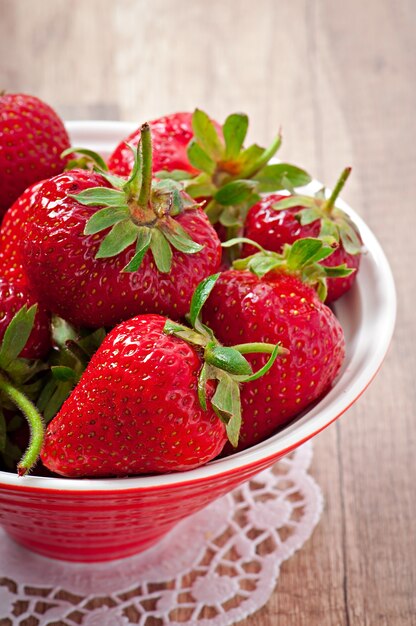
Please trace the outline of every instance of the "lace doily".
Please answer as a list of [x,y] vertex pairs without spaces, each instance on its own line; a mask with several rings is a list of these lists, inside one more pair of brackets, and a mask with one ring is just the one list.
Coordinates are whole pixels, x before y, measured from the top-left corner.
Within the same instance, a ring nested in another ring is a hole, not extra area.
[[253,479],[178,525],[155,546],[144,553],[123,560],[97,564],[80,564],[55,561],[32,553],[14,543],[0,529],[0,626],[34,625],[39,626],[126,626],[130,624],[145,626],[229,626],[250,615],[266,603],[273,591],[279,574],[280,564],[298,550],[310,536],[320,517],[322,509],[322,493],[307,471],[312,458],[312,444],[306,444]]

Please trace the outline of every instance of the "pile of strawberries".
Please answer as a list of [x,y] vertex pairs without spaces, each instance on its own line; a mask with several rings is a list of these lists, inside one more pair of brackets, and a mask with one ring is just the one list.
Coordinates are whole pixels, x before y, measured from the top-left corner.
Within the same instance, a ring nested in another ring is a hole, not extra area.
[[107,161],[88,149],[71,147],[64,125],[53,110],[37,98],[21,94],[0,95],[0,454],[1,468],[25,474],[36,466],[36,473],[70,476],[120,476],[188,470],[266,439],[327,392],[341,368],[345,352],[343,330],[328,304],[350,289],[360,264],[361,240],[356,225],[335,203],[351,169],[346,167],[330,197],[323,189],[314,198],[294,191],[312,180],[304,170],[287,163],[270,162],[281,144],[279,134],[268,148],[245,144],[249,121],[245,114],[231,114],[221,126],[202,111],[173,114],[145,124],[118,145]]

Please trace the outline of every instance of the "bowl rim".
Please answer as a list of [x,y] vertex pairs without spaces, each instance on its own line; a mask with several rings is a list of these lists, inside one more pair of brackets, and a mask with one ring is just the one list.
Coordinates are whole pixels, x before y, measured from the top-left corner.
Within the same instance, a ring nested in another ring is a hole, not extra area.
[[[22,478],[10,472],[0,471],[0,487],[31,491],[100,492],[154,490],[171,486],[177,487],[206,482],[214,478],[229,477],[236,474],[256,473],[255,467],[261,469],[322,431],[346,411],[364,392],[379,370],[389,348],[395,325],[397,302],[395,286],[391,268],[384,252],[376,237],[361,217],[346,203],[340,199],[338,205],[347,212],[358,226],[367,252],[366,261],[383,277],[382,304],[379,313],[384,333],[378,336],[373,350],[348,389],[343,394],[335,395],[325,407],[319,408],[323,398],[299,420],[294,421],[277,433],[259,444],[230,456],[214,460],[207,464],[198,468],[179,473],[127,477],[123,478],[71,478],[27,476]],[[66,126],[70,135],[90,135],[94,143],[115,146],[120,140],[138,127],[137,123],[129,122],[93,120],[67,121]],[[315,189],[323,186],[316,180],[311,184]],[[360,279],[360,273],[357,278],[357,284]]]

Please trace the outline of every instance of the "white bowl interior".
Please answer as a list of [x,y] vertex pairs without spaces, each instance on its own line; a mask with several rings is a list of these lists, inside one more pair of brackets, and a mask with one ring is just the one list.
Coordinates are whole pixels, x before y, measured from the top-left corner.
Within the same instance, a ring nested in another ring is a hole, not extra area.
[[[219,459],[195,470],[170,475],[134,477],[121,479],[84,479],[44,478],[33,476],[22,478],[8,472],[0,472],[0,483],[61,490],[100,490],[145,488],[198,480],[254,464],[297,445],[318,433],[340,415],[360,396],[377,372],[387,351],[394,328],[396,309],[396,297],[393,278],[388,262],[376,238],[364,222],[346,203],[339,201],[339,205],[350,215],[359,226],[365,249],[358,277],[353,289],[336,304],[335,311],[345,331],[347,350],[345,362],[335,385],[325,397],[299,418],[272,437],[249,449],[223,459]],[[85,121],[67,123],[73,146],[87,147],[108,156],[117,144],[136,128],[139,124],[121,122]],[[321,187],[320,183],[315,181],[306,187],[305,192],[312,192]]]

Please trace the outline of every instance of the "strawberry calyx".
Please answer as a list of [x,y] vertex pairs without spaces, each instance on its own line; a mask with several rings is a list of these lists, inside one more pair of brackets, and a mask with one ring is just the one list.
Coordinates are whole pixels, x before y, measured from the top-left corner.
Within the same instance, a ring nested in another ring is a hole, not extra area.
[[133,272],[138,270],[147,251],[151,250],[157,269],[162,273],[167,273],[171,270],[173,248],[186,254],[195,254],[204,247],[195,242],[181,225],[173,218],[186,210],[200,206],[183,190],[183,184],[173,180],[152,180],[152,149],[150,124],[146,123],[141,126],[141,139],[135,151],[132,147],[135,159],[129,180],[110,174],[97,165],[93,168],[100,173],[113,187],[92,187],[70,197],[87,206],[98,206],[103,207],[93,214],[85,226],[84,235],[92,235],[110,228],[109,232],[103,237],[95,258],[107,258],[116,256],[132,245],[136,245],[135,255],[122,270],[126,272]]
[[315,196],[292,195],[279,201],[273,205],[273,209],[282,210],[298,207],[301,209],[294,215],[303,227],[320,219],[320,231],[318,237],[329,244],[342,244],[346,252],[352,255],[360,254],[362,247],[361,240],[358,228],[351,219],[343,210],[336,206],[336,201],[351,172],[351,167],[346,167],[341,174],[330,196],[326,198],[325,189],[319,190]]
[[101,173],[104,172],[108,172],[108,167],[103,157],[98,153],[92,150],[81,147],[69,147],[61,153],[60,157],[63,159],[68,156],[77,154],[81,156],[74,158],[67,161],[64,171],[68,171],[74,169],[90,169]]
[[49,371],[40,393],[36,402],[37,407],[42,413],[45,424],[49,423],[59,411],[61,407],[79,381],[91,358],[100,346],[106,335],[106,331],[102,328],[92,331],[88,329],[76,329],[65,320],[57,316],[52,316],[52,334],[54,349],[48,358]]
[[245,243],[256,247],[260,251],[245,258],[236,259],[233,263],[233,268],[239,270],[249,270],[260,278],[272,271],[278,271],[296,275],[299,279],[315,288],[321,301],[325,301],[327,294],[327,278],[348,276],[355,271],[355,268],[350,268],[345,264],[334,266],[325,266],[320,263],[332,254],[336,248],[318,238],[305,238],[296,240],[293,244],[285,244],[281,253],[266,250],[259,244],[247,238],[241,237],[222,243],[223,247],[228,247]]
[[[204,362],[198,377],[198,396],[200,404],[203,410],[207,410],[207,381],[212,380],[217,381],[215,392],[211,399],[212,406],[217,415],[225,425],[228,438],[233,447],[237,447],[241,423],[241,415],[240,384],[255,380],[267,372],[272,366],[278,356],[289,352],[279,344],[259,343],[250,343],[227,347],[220,344],[209,327],[202,323],[200,316],[202,308],[213,288],[220,274],[218,273],[201,281],[194,292],[188,317],[191,327],[167,320],[164,327],[164,332],[175,336],[199,348]],[[253,372],[250,364],[243,355],[250,353],[261,353],[270,354],[268,361],[259,371]]]
[[281,144],[281,136],[280,131],[269,147],[264,148],[254,144],[244,148],[249,123],[248,116],[242,113],[234,113],[228,116],[220,130],[212,121],[207,114],[200,109],[196,109],[192,117],[192,125],[194,136],[187,149],[188,161],[201,173],[193,175],[186,171],[160,172],[155,174],[160,178],[179,180],[183,182],[186,191],[193,198],[203,198],[208,200],[205,210],[212,224],[220,222],[226,229],[228,238],[234,237],[242,227],[248,210],[260,200],[260,193],[275,191],[286,189],[293,191],[294,187],[300,187],[310,182],[311,178],[304,170],[288,163],[269,164],[270,159],[275,155]]
[[40,361],[33,361],[19,357],[29,338],[34,326],[37,304],[29,308],[24,305],[14,316],[7,328],[0,346],[0,423],[2,427],[0,430],[1,452],[7,452],[7,429],[3,410],[13,410],[17,408],[24,416],[28,423],[30,431],[30,442],[23,456],[17,466],[19,476],[26,475],[36,463],[42,446],[44,435],[44,420],[35,405],[35,399],[41,387],[42,382],[39,375],[47,366]]

